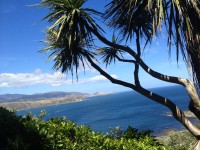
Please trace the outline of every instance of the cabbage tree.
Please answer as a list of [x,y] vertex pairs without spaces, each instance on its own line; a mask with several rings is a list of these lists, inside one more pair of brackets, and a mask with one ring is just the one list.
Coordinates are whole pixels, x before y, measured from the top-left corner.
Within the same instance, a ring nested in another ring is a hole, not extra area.
[[[193,149],[200,149],[200,130],[190,122],[184,113],[173,101],[146,89],[140,84],[139,70],[143,69],[146,73],[159,80],[177,84],[184,86],[190,98],[189,108],[200,121],[200,100],[194,83],[190,80],[179,77],[169,76],[155,71],[146,64],[141,57],[141,49],[146,47],[141,47],[140,40],[144,40],[146,44],[153,42],[152,38],[160,34],[160,29],[165,25],[168,38],[169,48],[173,43],[176,46],[177,60],[179,51],[182,53],[183,57],[187,63],[192,65],[195,80],[198,84],[198,69],[200,68],[199,57],[199,29],[197,29],[199,22],[199,1],[173,0],[151,0],[147,1],[143,0],[111,0],[106,6],[107,10],[103,14],[91,8],[84,8],[83,5],[87,0],[43,0],[41,3],[42,6],[48,8],[49,13],[44,19],[48,21],[51,26],[47,29],[45,42],[46,48],[41,52],[50,52],[49,56],[55,63],[53,69],[60,70],[64,73],[72,72],[71,73],[73,77],[74,71],[78,78],[78,68],[82,65],[83,67],[88,64],[97,70],[102,75],[113,83],[127,87],[168,108],[172,113],[174,118],[178,121],[197,139],[197,143],[193,147]],[[125,63],[131,63],[134,67],[134,78],[133,82],[129,82],[119,79],[114,78],[108,73],[100,67],[97,62],[101,60],[108,66],[117,61]],[[98,22],[101,21],[115,31],[111,40],[109,40],[101,27],[97,23],[96,18],[98,18]],[[97,39],[107,46],[100,48],[95,45],[94,39]],[[132,49],[126,44],[129,40],[132,43],[136,43],[136,49]],[[131,55],[131,59],[126,57]],[[94,55],[99,55],[102,57],[96,56]],[[193,13],[193,19],[191,16]]]

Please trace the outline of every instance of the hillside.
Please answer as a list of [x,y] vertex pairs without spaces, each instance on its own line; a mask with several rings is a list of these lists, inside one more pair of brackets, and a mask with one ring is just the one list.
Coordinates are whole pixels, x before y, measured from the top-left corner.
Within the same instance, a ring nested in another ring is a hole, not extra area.
[[46,93],[38,93],[30,95],[20,94],[6,94],[0,95],[0,103],[3,102],[17,102],[22,101],[39,100],[44,100],[51,99],[68,97],[81,96],[86,96],[90,95],[86,93],[74,92],[48,92]]
[[69,103],[81,101],[87,98],[87,97],[100,96],[111,94],[115,94],[111,92],[97,92],[93,94],[82,93],[78,92],[49,92],[47,93],[38,93],[30,95],[20,94],[6,94],[0,95],[0,107],[4,107],[10,110],[16,109],[17,110],[27,109],[34,108],[49,106],[54,105]]
[[76,92],[49,92],[47,93],[39,93],[31,95],[19,94],[8,94],[0,95],[0,106],[4,107],[10,110],[14,109],[18,110],[34,108],[47,106],[54,105],[69,103],[85,100],[84,99],[89,96],[89,94]]

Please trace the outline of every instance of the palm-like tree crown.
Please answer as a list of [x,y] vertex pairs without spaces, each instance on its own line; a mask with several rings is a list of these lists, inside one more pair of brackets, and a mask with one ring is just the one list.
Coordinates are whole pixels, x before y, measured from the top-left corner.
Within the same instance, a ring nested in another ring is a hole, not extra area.
[[140,32],[141,33],[148,38],[146,39],[152,38],[155,34],[158,28],[165,26],[168,38],[169,49],[171,53],[171,46],[176,45],[177,61],[179,60],[179,52],[181,52],[185,61],[193,66],[194,76],[196,82],[200,83],[200,0],[193,0],[189,1],[185,0],[113,0],[107,5],[108,7],[104,18],[111,20],[111,25],[116,28],[120,29],[124,36],[131,38],[136,28],[137,29],[141,29]]
[[147,42],[148,41],[151,39],[153,30],[152,22],[151,22],[153,13],[145,9],[139,13],[137,12],[141,9],[142,5],[141,1],[127,0],[113,0],[107,5],[107,9],[104,15],[104,17],[106,20],[110,19],[109,22],[109,26],[113,27],[121,32],[123,37],[125,37],[128,39],[132,40],[133,37],[136,32],[139,32],[141,36],[142,37],[146,38]]
[[77,74],[77,70],[79,66],[79,63],[82,63],[84,69],[85,68],[84,53],[86,53],[92,56],[92,53],[87,50],[93,43],[92,32],[88,27],[99,32],[103,30],[96,24],[95,20],[92,19],[91,15],[99,15],[102,14],[92,9],[85,9],[81,7],[87,0],[43,0],[41,3],[42,6],[47,7],[51,12],[43,19],[47,19],[52,25],[48,28],[47,35],[47,39],[46,41],[47,47],[40,52],[45,52],[50,50],[54,51],[49,55],[55,62],[54,69],[61,69],[62,73],[66,72],[71,71],[73,77],[73,69],[75,66],[76,76]]
[[[106,65],[106,67],[112,63],[112,62],[115,63],[116,59],[120,58],[122,57],[123,59],[123,53],[122,55],[123,51],[122,50],[112,47],[104,47],[97,49],[97,54],[102,56],[101,57],[101,58]],[[119,39],[119,37],[115,37],[114,32],[112,38],[112,43],[117,44],[121,44],[122,40],[123,39]]]

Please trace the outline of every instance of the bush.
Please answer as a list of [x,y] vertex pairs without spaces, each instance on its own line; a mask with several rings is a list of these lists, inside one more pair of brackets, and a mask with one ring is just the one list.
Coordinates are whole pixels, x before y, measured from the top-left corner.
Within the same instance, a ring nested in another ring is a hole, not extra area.
[[191,149],[191,146],[195,146],[194,145],[196,141],[196,139],[186,130],[182,130],[184,131],[170,131],[167,135],[159,137],[157,139],[159,142],[168,147],[169,147],[170,150],[186,150]]
[[154,137],[150,136],[151,131],[143,131],[139,132],[137,129],[130,127],[125,131],[122,131],[120,128],[112,129],[110,134],[95,133],[90,127],[80,126],[76,125],[75,123],[70,121],[65,118],[53,118],[43,122],[42,117],[45,113],[43,112],[37,117],[30,114],[24,117],[20,116],[16,116],[14,112],[11,112],[3,108],[0,108],[0,133],[1,137],[0,142],[0,149],[4,149],[13,150],[11,149],[20,150],[55,150],[67,149],[72,150],[135,150],[155,150],[165,150],[166,148],[157,142]]

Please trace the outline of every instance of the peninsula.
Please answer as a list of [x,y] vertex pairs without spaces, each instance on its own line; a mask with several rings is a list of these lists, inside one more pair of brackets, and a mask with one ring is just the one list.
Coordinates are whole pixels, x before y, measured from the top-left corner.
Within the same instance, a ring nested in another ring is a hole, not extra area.
[[10,110],[24,110],[33,108],[37,108],[42,107],[56,105],[70,103],[82,101],[89,97],[97,96],[101,96],[110,94],[114,94],[110,92],[99,92],[92,94],[83,93],[77,92],[49,92],[47,93],[39,93],[31,95],[19,94],[8,94],[0,95],[0,107],[4,107]]
[[34,108],[49,106],[54,105],[69,103],[81,101],[85,99],[85,98],[89,96],[90,95],[86,93],[72,92],[50,92],[46,93],[39,93],[30,95],[20,94],[8,94],[0,95],[0,106],[3,107],[4,107],[10,110],[14,110],[12,109],[18,110]]

